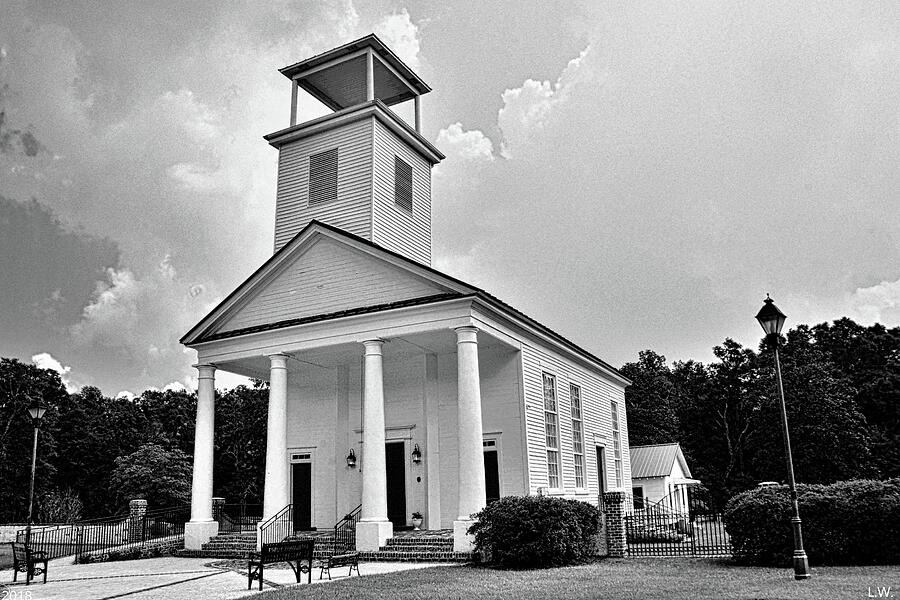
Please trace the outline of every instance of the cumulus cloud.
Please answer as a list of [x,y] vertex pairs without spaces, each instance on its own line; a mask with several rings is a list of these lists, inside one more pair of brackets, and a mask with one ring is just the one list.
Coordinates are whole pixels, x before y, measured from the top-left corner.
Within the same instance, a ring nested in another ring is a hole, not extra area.
[[486,160],[491,162],[494,158],[492,141],[479,130],[463,130],[462,123],[458,122],[440,130],[436,142],[437,146],[448,156],[455,156],[468,161],[477,161]]
[[62,382],[69,393],[77,392],[80,386],[71,381],[71,367],[63,365],[49,353],[45,352],[31,356],[32,363],[39,368],[52,370],[58,373]]
[[555,83],[551,84],[549,80],[537,81],[529,78],[518,88],[506,89],[501,96],[503,104],[498,114],[498,124],[502,132],[501,155],[510,159],[534,134],[547,126],[556,106],[566,101],[570,96],[574,87],[585,78],[584,62],[591,52],[589,45],[580,55],[569,62]]
[[420,66],[419,54],[420,50],[420,43],[418,35],[418,26],[411,21],[408,11],[404,8],[400,12],[388,16],[374,26],[374,31],[412,70],[417,70]]
[[866,324],[878,322],[887,326],[900,326],[900,279],[892,282],[884,281],[876,285],[864,288],[859,288],[851,295],[850,302],[853,311],[857,316],[859,320]]
[[80,321],[71,327],[71,333],[78,345],[102,351],[106,355],[113,354],[124,363],[129,371],[143,373],[146,385],[157,381],[171,381],[173,374],[187,379],[191,374],[191,357],[181,350],[178,340],[213,304],[204,296],[203,288],[180,276],[170,256],[166,256],[152,273],[139,277],[129,268],[108,269],[106,281],[99,283],[92,302],[85,307]]

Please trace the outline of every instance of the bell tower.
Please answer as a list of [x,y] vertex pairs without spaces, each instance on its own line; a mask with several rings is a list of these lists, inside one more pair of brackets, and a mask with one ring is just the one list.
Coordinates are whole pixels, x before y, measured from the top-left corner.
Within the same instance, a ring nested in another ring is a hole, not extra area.
[[[292,84],[290,126],[264,137],[279,152],[274,246],[276,251],[314,219],[347,231],[426,265],[431,265],[432,224],[431,217],[431,168],[445,157],[420,134],[420,96],[432,90],[376,36],[372,34],[358,40],[281,69]],[[297,123],[297,101],[300,88],[334,111],[326,116]],[[410,100],[414,101],[414,124],[408,123],[388,107]]]

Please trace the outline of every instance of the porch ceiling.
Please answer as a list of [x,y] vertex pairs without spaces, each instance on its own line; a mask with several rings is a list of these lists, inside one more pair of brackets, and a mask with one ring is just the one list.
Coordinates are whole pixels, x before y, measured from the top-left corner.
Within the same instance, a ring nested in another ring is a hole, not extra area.
[[[407,335],[400,337],[384,338],[383,355],[385,361],[401,360],[408,357],[426,354],[447,354],[456,352],[456,333],[448,329]],[[345,343],[292,353],[288,365],[289,371],[297,369],[301,363],[311,364],[322,367],[333,368],[361,360],[364,349],[360,343]],[[250,377],[267,380],[269,376],[269,358],[263,355],[259,355],[225,362],[216,361],[216,366],[222,370]],[[479,350],[487,350],[498,347],[512,348],[506,342],[481,330],[478,335]]]

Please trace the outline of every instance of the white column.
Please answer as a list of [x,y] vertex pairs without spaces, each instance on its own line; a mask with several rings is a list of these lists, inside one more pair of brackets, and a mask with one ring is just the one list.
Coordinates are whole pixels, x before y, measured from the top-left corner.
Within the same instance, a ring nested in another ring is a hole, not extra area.
[[421,117],[420,96],[416,95],[414,98],[414,116],[415,130],[417,133],[421,133]]
[[454,523],[454,551],[461,552],[471,551],[473,543],[472,536],[467,535],[466,530],[472,523],[471,514],[476,513],[486,506],[486,488],[484,472],[482,433],[482,418],[477,338],[477,329],[473,327],[461,327],[456,329],[457,336],[458,388],[458,414],[459,480],[458,487],[459,499],[458,518]]
[[291,81],[292,86],[292,90],[290,112],[290,125],[292,126],[296,125],[297,119],[298,88],[299,88],[298,80],[295,79]]
[[364,551],[378,550],[393,533],[392,524],[387,517],[387,498],[386,481],[383,376],[382,340],[365,341],[363,417],[362,504],[360,520],[356,528],[356,542],[357,550]]
[[371,101],[375,99],[374,82],[374,75],[373,54],[370,48],[366,54],[366,100]]
[[424,393],[425,435],[425,462],[427,498],[425,520],[427,529],[441,529],[440,464],[440,397],[438,375],[438,355],[429,353],[425,355],[426,378]]
[[287,424],[287,356],[282,354],[270,355],[270,386],[267,421],[266,467],[264,485],[264,494],[263,521],[276,514],[290,503],[288,487]]
[[198,371],[197,405],[193,465],[191,503],[191,518],[185,527],[185,548],[199,550],[203,544],[218,533],[218,524],[212,517],[213,467],[214,430],[215,366],[206,364],[195,365]]

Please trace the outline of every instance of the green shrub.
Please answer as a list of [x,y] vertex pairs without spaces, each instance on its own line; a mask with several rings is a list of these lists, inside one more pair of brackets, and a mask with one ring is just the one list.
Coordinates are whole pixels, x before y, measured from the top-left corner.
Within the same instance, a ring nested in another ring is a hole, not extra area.
[[469,528],[469,533],[474,534],[476,550],[480,553],[485,561],[507,568],[525,568],[561,566],[583,562],[594,556],[596,548],[596,537],[599,531],[599,510],[586,502],[541,496],[508,496],[494,502],[475,515],[478,521]]
[[[797,485],[804,544],[810,563],[824,565],[864,565],[900,563],[900,478],[884,481],[854,480],[825,485]],[[737,495],[728,502],[724,515],[727,531],[733,543],[735,559],[748,564],[785,566],[790,564],[793,551],[792,510],[788,487],[780,486],[753,489]]]

